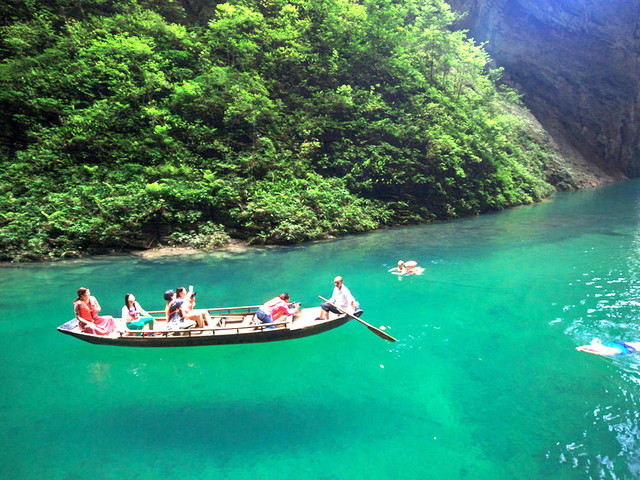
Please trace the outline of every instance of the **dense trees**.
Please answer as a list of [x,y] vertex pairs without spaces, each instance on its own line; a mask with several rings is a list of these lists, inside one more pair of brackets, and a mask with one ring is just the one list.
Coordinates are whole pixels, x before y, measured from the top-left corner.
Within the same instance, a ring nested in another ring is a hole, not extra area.
[[498,72],[488,68],[488,56],[460,33],[448,29],[455,17],[443,0],[236,0],[215,4],[206,1],[56,0],[43,5],[34,0],[6,3],[0,50],[0,258],[7,259],[54,257],[150,244],[153,239],[208,247],[218,245],[231,235],[262,243],[287,243],[373,229],[382,225],[469,215],[535,201],[553,190],[543,179],[545,148],[532,140],[521,120],[511,112],[518,97],[497,85]]

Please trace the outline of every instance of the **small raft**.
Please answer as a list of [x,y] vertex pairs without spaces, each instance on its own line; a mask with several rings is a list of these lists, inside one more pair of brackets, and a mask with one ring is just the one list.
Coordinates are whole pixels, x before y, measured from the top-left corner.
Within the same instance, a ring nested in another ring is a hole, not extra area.
[[625,342],[615,341],[602,344],[599,339],[595,338],[590,344],[576,347],[576,350],[597,355],[613,357],[614,356],[626,355],[636,353],[640,351],[640,342]]
[[[195,328],[169,331],[158,328],[152,331],[117,331],[105,336],[94,335],[81,331],[75,318],[58,327],[59,332],[93,344],[139,347],[176,347],[259,343],[294,339],[315,335],[342,326],[351,319],[349,315],[339,315],[327,320],[316,320],[320,313],[320,307],[301,309],[295,315],[284,317],[273,323],[267,324],[259,323],[255,316],[258,306],[235,307],[207,309],[211,315],[213,325],[203,328]],[[164,325],[164,318],[155,318],[156,322]],[[149,312],[154,315],[164,312]]]

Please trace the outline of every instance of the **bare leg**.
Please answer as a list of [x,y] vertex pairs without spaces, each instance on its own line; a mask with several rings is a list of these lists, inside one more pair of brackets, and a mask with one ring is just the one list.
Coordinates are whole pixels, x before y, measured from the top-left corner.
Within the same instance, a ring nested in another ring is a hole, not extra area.
[[[191,311],[190,314],[196,314],[200,316],[199,324],[201,324],[202,328],[210,325],[212,320],[208,310],[204,309],[199,309]],[[197,318],[196,321],[198,321]]]
[[190,320],[196,321],[198,329],[199,328],[203,328],[204,325],[202,315],[197,311],[193,311],[189,313],[189,314],[186,318]]

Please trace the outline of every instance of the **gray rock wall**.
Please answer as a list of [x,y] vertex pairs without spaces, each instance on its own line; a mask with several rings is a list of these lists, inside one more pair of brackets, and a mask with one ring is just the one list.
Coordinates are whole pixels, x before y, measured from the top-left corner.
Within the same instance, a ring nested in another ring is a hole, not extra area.
[[640,0],[448,0],[454,10],[468,12],[467,17],[459,23],[478,42],[487,42],[486,49],[498,65],[505,68],[504,81],[524,93],[524,102],[549,133],[560,142],[569,144],[588,162],[598,166],[615,178],[640,176]]

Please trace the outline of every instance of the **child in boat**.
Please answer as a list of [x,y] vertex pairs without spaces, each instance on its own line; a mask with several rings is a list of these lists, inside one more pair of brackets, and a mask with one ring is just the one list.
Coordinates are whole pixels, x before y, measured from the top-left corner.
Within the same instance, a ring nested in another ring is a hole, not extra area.
[[98,312],[100,312],[101,308],[95,297],[91,296],[88,288],[82,287],[77,290],[78,297],[74,302],[74,309],[76,317],[78,321],[78,326],[81,331],[95,335],[107,336],[116,330],[116,324],[113,316],[98,316]]

